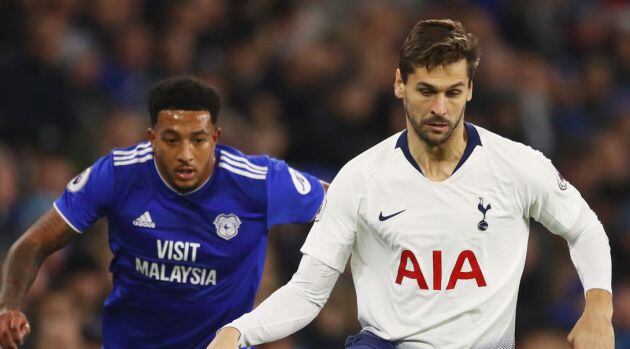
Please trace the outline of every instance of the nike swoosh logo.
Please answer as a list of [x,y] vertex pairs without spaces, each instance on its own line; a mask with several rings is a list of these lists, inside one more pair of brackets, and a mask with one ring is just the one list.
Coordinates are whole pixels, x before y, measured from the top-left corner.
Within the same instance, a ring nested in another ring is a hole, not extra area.
[[379,221],[385,221],[407,210],[402,210],[400,211],[395,213],[387,216],[383,216],[382,210],[380,213],[379,216]]

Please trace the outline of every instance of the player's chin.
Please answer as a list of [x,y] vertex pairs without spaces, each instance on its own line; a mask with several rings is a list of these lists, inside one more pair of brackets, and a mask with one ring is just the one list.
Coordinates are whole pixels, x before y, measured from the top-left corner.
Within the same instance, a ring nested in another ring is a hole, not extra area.
[[438,146],[444,143],[448,138],[449,134],[450,133],[439,130],[438,131],[434,130],[424,131],[422,137],[426,143],[432,146]]
[[174,184],[175,189],[180,192],[187,192],[193,190],[197,188],[199,182],[198,179],[194,178],[189,180],[185,180],[175,179],[173,184]]

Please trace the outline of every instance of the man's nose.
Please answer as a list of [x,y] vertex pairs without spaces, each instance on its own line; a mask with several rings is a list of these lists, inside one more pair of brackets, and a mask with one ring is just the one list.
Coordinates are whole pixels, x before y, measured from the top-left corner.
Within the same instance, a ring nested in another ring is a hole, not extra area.
[[433,103],[431,111],[433,115],[443,116],[447,113],[446,106],[446,97],[442,94],[437,94]]
[[185,162],[189,162],[193,160],[193,146],[191,142],[187,141],[183,141],[179,152],[178,153],[178,160]]

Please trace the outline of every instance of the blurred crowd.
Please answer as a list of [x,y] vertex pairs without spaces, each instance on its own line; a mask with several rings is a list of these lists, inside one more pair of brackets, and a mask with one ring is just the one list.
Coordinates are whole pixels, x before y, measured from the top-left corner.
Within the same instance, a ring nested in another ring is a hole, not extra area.
[[[329,181],[346,161],[406,126],[401,103],[394,98],[392,85],[400,47],[408,31],[419,18],[456,18],[481,39],[482,59],[475,79],[473,99],[466,110],[466,120],[543,151],[587,200],[605,226],[612,247],[614,301],[617,348],[630,348],[630,53],[630,4],[625,0],[476,0],[465,1],[387,0],[0,0],[0,257],[36,218],[49,209],[70,178],[114,147],[128,146],[143,139],[149,120],[145,101],[150,86],[161,78],[192,73],[215,87],[224,101],[219,123],[223,130],[222,142],[253,154],[264,153],[285,159],[292,165]],[[25,346],[30,349],[100,349],[100,316],[103,301],[111,287],[106,222],[99,222],[88,232],[46,261],[23,306],[34,328]],[[517,312],[518,348],[566,348],[565,336],[582,312],[584,294],[564,240],[533,224]],[[265,349],[305,349],[342,348],[344,337],[359,330],[352,279],[347,270],[315,322],[288,339],[259,347]],[[270,246],[259,300],[285,283],[296,269],[308,226],[281,226],[271,231]]]

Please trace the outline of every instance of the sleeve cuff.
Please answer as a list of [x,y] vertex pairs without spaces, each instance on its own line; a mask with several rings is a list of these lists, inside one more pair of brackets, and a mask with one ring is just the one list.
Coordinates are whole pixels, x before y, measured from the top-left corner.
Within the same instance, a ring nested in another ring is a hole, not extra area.
[[53,204],[53,206],[56,211],[65,222],[70,227],[75,231],[80,234],[82,234],[82,232],[73,225],[62,212],[57,205],[55,201]]

